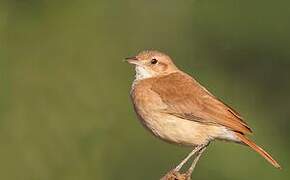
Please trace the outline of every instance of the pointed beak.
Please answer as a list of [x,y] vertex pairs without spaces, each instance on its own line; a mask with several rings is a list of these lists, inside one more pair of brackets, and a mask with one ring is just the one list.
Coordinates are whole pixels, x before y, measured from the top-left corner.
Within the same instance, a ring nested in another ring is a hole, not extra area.
[[127,57],[129,58],[125,58],[125,61],[129,63],[129,64],[133,64],[138,65],[141,63],[139,62],[137,57]]

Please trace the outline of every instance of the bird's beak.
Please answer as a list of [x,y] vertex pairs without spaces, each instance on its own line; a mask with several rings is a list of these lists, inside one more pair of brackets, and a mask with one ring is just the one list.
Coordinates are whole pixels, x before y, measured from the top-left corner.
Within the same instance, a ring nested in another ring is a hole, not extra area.
[[140,62],[137,57],[127,57],[129,58],[125,58],[125,61],[129,63],[130,64],[140,65]]

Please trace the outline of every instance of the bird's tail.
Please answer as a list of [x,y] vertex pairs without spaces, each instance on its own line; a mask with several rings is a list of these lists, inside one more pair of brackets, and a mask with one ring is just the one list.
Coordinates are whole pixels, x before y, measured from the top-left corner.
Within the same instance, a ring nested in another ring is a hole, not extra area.
[[238,133],[236,133],[236,134],[242,142],[249,146],[250,147],[264,158],[271,164],[275,167],[281,169],[281,167],[275,159],[271,157],[271,155],[267,153],[267,152],[257,145],[252,141],[245,136],[245,135]]

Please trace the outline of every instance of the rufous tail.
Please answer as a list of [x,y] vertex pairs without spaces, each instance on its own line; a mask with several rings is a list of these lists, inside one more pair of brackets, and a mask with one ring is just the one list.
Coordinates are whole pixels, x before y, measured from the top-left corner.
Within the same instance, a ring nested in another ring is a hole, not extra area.
[[275,167],[281,169],[281,167],[275,159],[271,157],[271,155],[267,153],[267,152],[257,145],[252,141],[245,136],[245,135],[238,133],[235,134],[240,138],[241,141],[250,147],[255,151],[261,155],[263,157],[271,164]]

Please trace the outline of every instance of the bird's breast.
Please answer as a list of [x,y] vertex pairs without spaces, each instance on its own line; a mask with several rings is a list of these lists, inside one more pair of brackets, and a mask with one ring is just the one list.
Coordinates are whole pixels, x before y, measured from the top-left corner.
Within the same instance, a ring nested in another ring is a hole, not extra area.
[[135,111],[137,114],[138,118],[144,126],[156,136],[166,141],[183,145],[195,145],[204,144],[211,140],[215,138],[219,132],[219,127],[215,126],[210,126],[196,122],[184,119],[168,114],[164,110],[166,109],[167,105],[163,103],[159,95],[152,91],[145,85],[140,87],[137,83],[137,86],[133,87],[131,92],[131,96],[134,106]]

